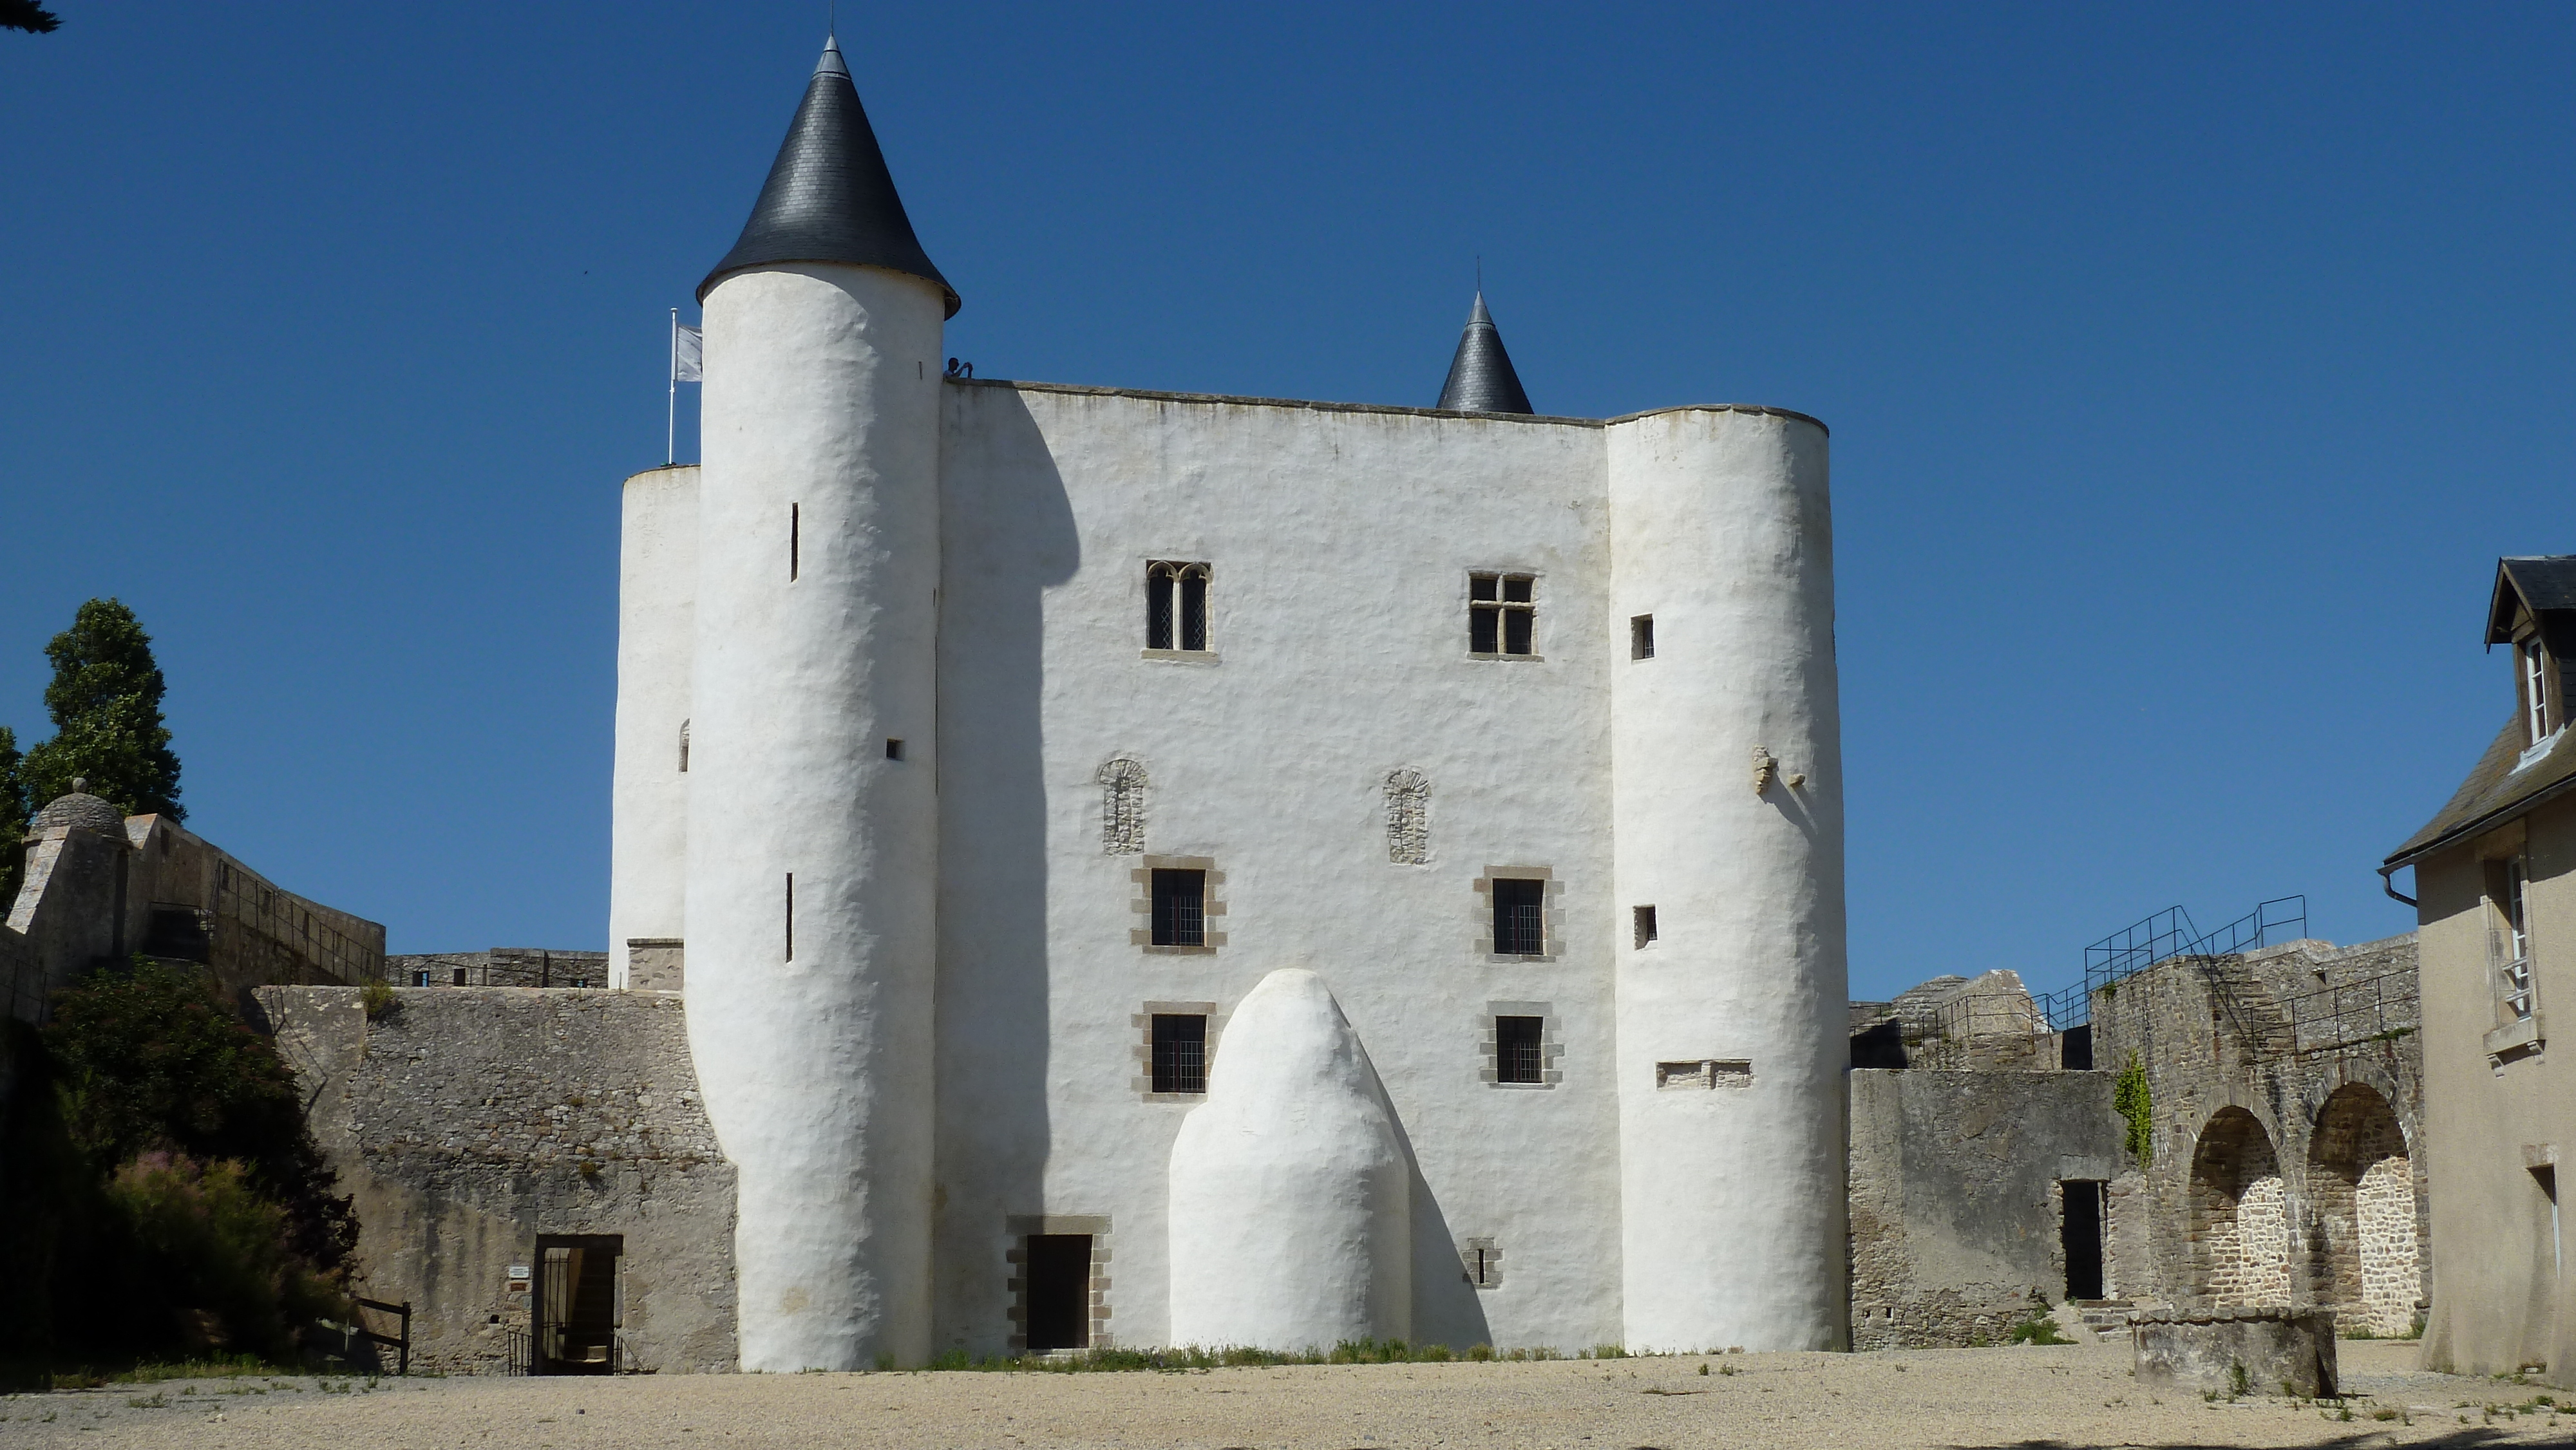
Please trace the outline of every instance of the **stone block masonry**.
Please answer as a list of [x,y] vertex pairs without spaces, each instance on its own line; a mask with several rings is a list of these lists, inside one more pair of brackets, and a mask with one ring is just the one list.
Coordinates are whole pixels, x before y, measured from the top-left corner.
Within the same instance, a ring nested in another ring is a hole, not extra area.
[[624,1369],[704,1373],[735,1369],[734,1169],[723,1159],[699,1100],[680,998],[662,993],[520,988],[398,988],[392,1008],[370,1022],[354,988],[262,987],[254,994],[258,1018],[297,1073],[316,1138],[360,1215],[360,1293],[413,1306],[414,1367],[456,1373],[506,1371],[515,1337],[531,1331],[531,1267],[541,1263],[540,1236],[618,1235],[615,1360]]

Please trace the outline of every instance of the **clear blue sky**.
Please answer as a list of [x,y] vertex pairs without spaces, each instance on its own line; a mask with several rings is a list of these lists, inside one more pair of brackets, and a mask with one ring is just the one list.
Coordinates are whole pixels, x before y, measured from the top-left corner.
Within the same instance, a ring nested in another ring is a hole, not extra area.
[[[2568,523],[2575,10],[2565,6],[1339,7],[849,5],[842,39],[922,238],[966,299],[949,344],[989,376],[1418,405],[1435,398],[1480,255],[1494,311],[1538,407],[1595,416],[1692,401],[1763,401],[1833,425],[1855,993],[1883,995],[1931,973],[2008,965],[2055,986],[2094,938],[2177,900],[2210,926],[2268,896],[2306,892],[2317,934],[2357,941],[2411,926],[2370,868],[2439,805],[2510,709],[2507,663],[2479,652],[2480,615],[2495,555],[2576,550]],[[819,48],[823,5],[207,6],[60,0],[57,35],[0,34],[0,163],[0,722],[42,737],[43,643],[90,594],[122,596],[157,637],[193,826],[293,889],[386,921],[396,950],[605,943],[618,480],[661,459],[665,321],[739,229]]]

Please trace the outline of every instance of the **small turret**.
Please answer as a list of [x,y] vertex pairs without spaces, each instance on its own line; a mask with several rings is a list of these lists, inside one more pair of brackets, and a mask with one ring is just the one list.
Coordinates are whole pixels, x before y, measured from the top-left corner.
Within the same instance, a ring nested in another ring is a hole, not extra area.
[[1479,289],[1437,406],[1441,410],[1489,413],[1529,414],[1534,411],[1505,349]]

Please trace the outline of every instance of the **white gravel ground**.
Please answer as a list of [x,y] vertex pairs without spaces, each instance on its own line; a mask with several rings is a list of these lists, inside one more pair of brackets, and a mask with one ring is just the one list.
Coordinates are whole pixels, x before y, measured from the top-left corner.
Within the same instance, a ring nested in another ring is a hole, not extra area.
[[2552,1390],[2414,1371],[2415,1345],[2356,1342],[2341,1347],[2352,1420],[2335,1408],[2265,1397],[2212,1405],[2193,1395],[2148,1395],[2131,1382],[2125,1346],[1722,1356],[1538,1363],[1253,1368],[1187,1373],[911,1373],[589,1379],[213,1380],[0,1398],[0,1445],[258,1450],[307,1445],[349,1450],[522,1446],[634,1450],[775,1447],[1236,1447],[1377,1450],[1416,1446],[1557,1447],[1561,1450],[1970,1447],[1975,1450],[2053,1446],[2468,1446],[2576,1443],[2576,1415],[2496,1413]]

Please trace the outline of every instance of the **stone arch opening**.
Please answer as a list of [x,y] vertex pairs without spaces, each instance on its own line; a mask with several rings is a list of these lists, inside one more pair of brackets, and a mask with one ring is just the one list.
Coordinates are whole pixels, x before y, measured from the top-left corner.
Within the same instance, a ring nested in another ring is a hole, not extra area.
[[2310,1149],[2310,1188],[2315,1210],[2315,1232],[2311,1239],[2310,1273],[2316,1302],[2335,1308],[2345,1323],[2361,1323],[2377,1334],[2403,1334],[2412,1328],[2415,1304],[2420,1294],[2416,1189],[2411,1161],[2400,1124],[2383,1094],[2365,1083],[2347,1083],[2330,1095],[2319,1114]]
[[2290,1240],[2286,1190],[2272,1142],[2259,1120],[2242,1108],[2228,1106],[2213,1116],[2200,1134],[2192,1162],[2190,1230],[2197,1292],[2221,1305],[2284,1305],[2290,1302]]

